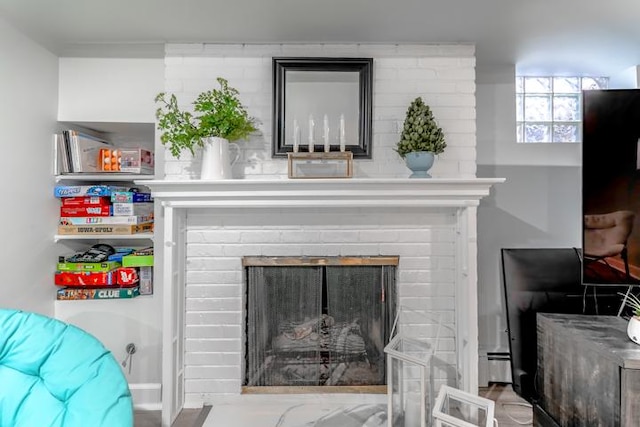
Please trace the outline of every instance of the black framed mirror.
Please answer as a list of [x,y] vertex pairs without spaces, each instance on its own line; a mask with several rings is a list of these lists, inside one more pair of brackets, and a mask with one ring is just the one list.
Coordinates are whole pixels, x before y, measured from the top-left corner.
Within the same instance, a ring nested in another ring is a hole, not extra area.
[[309,151],[309,141],[313,141],[315,152],[324,151],[325,144],[329,145],[331,151],[340,151],[342,145],[353,154],[354,158],[371,158],[373,62],[373,58],[273,58],[273,134],[272,157],[285,157],[297,147],[301,152]]

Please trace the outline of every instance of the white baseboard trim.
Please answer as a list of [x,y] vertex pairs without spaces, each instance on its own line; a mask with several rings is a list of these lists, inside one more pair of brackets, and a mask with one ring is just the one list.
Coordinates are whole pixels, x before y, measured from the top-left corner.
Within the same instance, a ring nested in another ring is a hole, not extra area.
[[161,383],[130,383],[129,388],[131,392],[135,409],[146,410],[161,410],[162,406],[161,397]]

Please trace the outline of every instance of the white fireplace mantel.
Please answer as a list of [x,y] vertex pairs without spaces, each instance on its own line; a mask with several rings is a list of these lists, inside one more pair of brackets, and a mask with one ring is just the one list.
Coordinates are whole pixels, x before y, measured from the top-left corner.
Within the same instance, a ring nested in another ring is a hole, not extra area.
[[240,207],[345,207],[398,206],[466,207],[477,206],[481,198],[488,195],[492,185],[504,182],[504,178],[446,179],[441,178],[423,179],[360,179],[243,180],[202,181],[198,180],[161,180],[139,181],[135,183],[150,187],[155,199],[161,201],[163,205],[177,208]]
[[156,253],[159,265],[155,282],[161,289],[163,299],[162,426],[170,426],[184,404],[184,368],[183,364],[184,340],[184,273],[186,214],[190,209],[277,208],[401,208],[405,207],[424,208],[450,208],[457,212],[456,252],[456,342],[458,365],[461,372],[461,389],[477,394],[478,377],[477,265],[476,228],[476,208],[483,197],[488,196],[493,185],[504,182],[504,178],[447,179],[443,178],[421,179],[363,179],[237,180],[208,181],[194,180],[137,180],[136,184],[149,187],[155,200],[161,203],[162,215],[157,221]]

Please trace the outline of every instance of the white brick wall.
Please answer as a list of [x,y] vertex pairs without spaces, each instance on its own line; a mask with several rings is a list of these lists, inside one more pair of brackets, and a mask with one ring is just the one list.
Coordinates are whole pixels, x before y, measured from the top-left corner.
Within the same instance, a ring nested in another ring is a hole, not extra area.
[[[456,215],[452,210],[442,209],[421,210],[411,208],[398,212],[388,209],[377,208],[372,210],[352,209],[338,209],[331,211],[300,209],[293,212],[281,210],[193,210],[188,213],[187,241],[186,334],[186,401],[212,403],[226,394],[240,393],[243,352],[243,295],[244,277],[240,261],[243,255],[311,255],[401,255],[397,276],[400,304],[415,309],[441,313],[446,324],[454,329],[455,285],[455,259]],[[439,348],[448,361],[455,363],[455,343],[453,333],[444,330]],[[411,331],[422,337],[432,337],[435,333],[434,325],[421,325],[419,318]]]
[[[260,119],[259,133],[247,141],[240,141],[243,153],[234,168],[234,177],[259,178],[284,178],[287,173],[286,159],[271,159],[272,129],[272,56],[374,57],[373,132],[372,150],[373,160],[355,160],[354,176],[359,177],[407,177],[409,172],[401,158],[393,150],[399,136],[398,127],[402,125],[409,103],[419,95],[431,106],[435,116],[446,135],[448,148],[437,160],[431,175],[438,177],[475,177],[476,168],[475,83],[475,50],[473,45],[365,45],[350,44],[330,45],[266,45],[170,44],[166,46],[165,69],[165,90],[176,94],[182,107],[188,108],[199,92],[218,86],[215,79],[220,76],[228,79],[231,85],[239,90],[241,99],[251,115]],[[168,179],[185,179],[197,177],[200,169],[199,153],[193,158],[185,152],[178,161],[167,152],[164,173]]]

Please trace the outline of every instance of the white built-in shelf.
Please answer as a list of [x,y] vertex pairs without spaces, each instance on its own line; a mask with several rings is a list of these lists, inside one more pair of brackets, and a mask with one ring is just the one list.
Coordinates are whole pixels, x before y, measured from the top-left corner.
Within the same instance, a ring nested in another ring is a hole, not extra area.
[[110,235],[106,234],[102,235],[60,235],[58,234],[54,235],[54,242],[65,240],[153,240],[153,233],[138,233],[136,234]]
[[150,180],[154,179],[154,175],[133,174],[115,173],[97,173],[93,174],[83,173],[78,173],[74,174],[64,174],[55,176],[55,181],[58,182],[65,180],[82,181],[119,181]]

